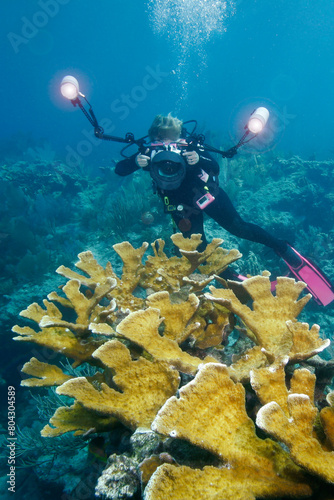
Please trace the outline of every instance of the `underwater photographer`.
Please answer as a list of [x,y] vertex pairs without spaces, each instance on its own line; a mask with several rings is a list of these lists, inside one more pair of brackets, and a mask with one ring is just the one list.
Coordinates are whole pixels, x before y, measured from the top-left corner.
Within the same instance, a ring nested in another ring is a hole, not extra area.
[[[156,115],[148,132],[151,142],[149,147],[143,152],[136,153],[130,157],[118,162],[115,168],[115,173],[121,176],[126,176],[139,169],[149,172],[152,178],[154,190],[158,193],[163,202],[165,212],[170,213],[177,228],[186,238],[196,233],[202,234],[203,243],[199,246],[199,251],[205,248],[207,244],[204,228],[204,213],[213,219],[223,228],[237,237],[260,243],[269,247],[285,258],[291,253],[291,260],[295,255],[285,241],[277,238],[258,226],[243,220],[237,212],[228,196],[218,183],[219,165],[200,144],[188,143],[182,135],[182,121],[168,113],[168,116]],[[233,148],[225,154],[229,158],[237,152]]]

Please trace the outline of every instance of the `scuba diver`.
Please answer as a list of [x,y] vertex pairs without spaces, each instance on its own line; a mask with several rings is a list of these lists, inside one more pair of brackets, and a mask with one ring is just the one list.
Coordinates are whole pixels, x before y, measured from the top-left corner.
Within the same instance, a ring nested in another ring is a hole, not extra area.
[[[136,140],[132,133],[127,133],[124,138],[113,136],[105,133],[103,128],[98,122],[91,106],[85,95],[80,92],[78,80],[70,74],[61,80],[61,92],[64,97],[70,100],[73,106],[78,106],[94,128],[94,135],[100,139],[128,144],[121,151],[124,159],[118,162],[115,168],[115,173],[121,176],[126,176],[140,169],[148,171],[152,179],[154,188],[163,201],[165,212],[170,213],[178,229],[186,237],[199,232],[204,240],[198,250],[203,250],[207,244],[203,224],[203,214],[208,215],[222,227],[237,237],[262,244],[274,250],[285,262],[293,276],[306,283],[306,287],[317,303],[325,306],[334,301],[334,287],[322,271],[284,240],[277,238],[257,225],[243,220],[234,207],[227,194],[218,184],[219,165],[208,153],[213,152],[230,159],[237,153],[237,149],[256,137],[264,128],[269,117],[269,111],[263,107],[256,108],[251,114],[243,135],[237,144],[227,151],[222,151],[204,143],[205,136],[194,134],[195,129],[190,133],[183,127],[188,121],[184,123],[170,114],[156,116],[146,136]],[[139,148],[136,153],[128,157],[122,152],[133,144]],[[90,106],[87,111],[84,105],[82,99]],[[246,278],[238,275],[237,279],[242,280]],[[150,143],[145,140],[149,135]]]
[[[189,237],[193,234],[201,233],[203,241],[198,249],[203,250],[207,244],[203,225],[204,213],[210,217],[226,230],[237,237],[262,244],[272,249],[284,260],[292,274],[299,279],[306,282],[307,288],[319,304],[326,305],[334,300],[334,290],[332,285],[320,270],[284,240],[277,238],[257,225],[243,220],[234,207],[226,192],[219,185],[218,179],[219,173],[219,165],[209,154],[206,147],[193,141],[182,138],[182,122],[168,113],[168,116],[156,115],[148,132],[151,143],[131,156],[120,161],[116,164],[115,173],[121,176],[126,176],[140,169],[149,172],[152,178],[154,189],[163,201],[165,212],[170,213],[175,224],[185,237]],[[233,157],[237,151],[237,147],[233,147],[221,155],[228,158]],[[239,274],[236,278],[243,279]]]
[[[149,171],[153,181],[154,188],[163,201],[165,212],[170,213],[177,227],[186,238],[192,234],[197,233],[202,234],[203,242],[198,250],[203,250],[207,244],[203,225],[204,213],[210,217],[226,230],[237,237],[259,243],[271,248],[286,261],[293,265],[300,264],[300,259],[286,241],[277,238],[255,224],[244,221],[237,212],[227,194],[219,185],[218,179],[219,171],[219,165],[200,144],[188,144],[185,139],[181,138],[183,122],[169,114],[167,116],[157,115],[154,120],[148,132],[151,142],[150,146],[143,152],[136,153],[130,157],[117,163],[115,173],[121,176],[126,176],[139,169]],[[231,157],[236,153],[232,151],[226,155]]]

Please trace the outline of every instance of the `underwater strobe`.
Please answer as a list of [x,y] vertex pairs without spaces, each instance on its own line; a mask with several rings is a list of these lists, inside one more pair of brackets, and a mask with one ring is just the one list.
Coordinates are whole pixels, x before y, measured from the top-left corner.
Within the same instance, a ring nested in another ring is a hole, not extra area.
[[[134,140],[134,137],[132,133],[126,134],[125,138],[117,137],[105,134],[103,128],[99,125],[95,115],[91,106],[84,94],[79,91],[79,82],[75,77],[70,75],[66,75],[62,80],[60,86],[61,94],[72,102],[73,106],[78,106],[84,114],[94,128],[94,132],[96,137],[100,139],[131,144],[132,143],[137,144],[141,146],[142,143]],[[81,96],[85,100],[89,107],[88,112],[84,107],[80,99]]]
[[204,143],[204,137],[199,141],[203,146],[205,150],[212,152],[217,153],[226,158],[232,158],[237,152],[238,148],[249,142],[255,138],[258,134],[262,132],[266,125],[269,118],[269,112],[267,108],[263,107],[258,107],[252,112],[248,121],[244,128],[245,132],[237,144],[226,151],[219,150],[209,145]]
[[84,95],[79,92],[79,83],[78,81],[75,77],[68,75],[62,79],[60,88],[61,92],[62,95],[66,98],[72,101],[76,100],[77,99],[79,95],[83,97],[85,97]]
[[[79,91],[79,82],[74,76],[68,75],[62,79],[60,87],[61,94],[72,102],[73,106],[77,106],[80,108],[94,128],[95,136],[101,139],[123,143],[127,143],[130,147],[133,143],[140,147],[144,147],[146,136],[135,141],[133,133],[127,133],[124,138],[104,134],[104,130],[98,123],[91,106],[84,94]],[[267,108],[263,107],[258,107],[252,113],[247,123],[244,128],[245,132],[237,144],[225,152],[214,147],[204,143],[205,138],[202,134],[198,135],[194,134],[195,128],[188,139],[188,144],[193,143],[195,147],[200,145],[202,149],[219,154],[223,157],[228,158],[232,158],[237,152],[238,148],[255,138],[258,134],[262,132],[266,125],[269,118],[269,112]],[[85,100],[89,107],[88,112],[84,107],[80,99],[80,96]]]
[[260,107],[256,109],[255,109],[251,115],[247,125],[247,129],[254,134],[257,134],[261,132],[264,128],[268,120],[269,116],[269,111],[264,107]]
[[[238,148],[243,145],[247,143],[251,140],[255,138],[258,134],[262,132],[266,125],[269,118],[269,112],[267,108],[263,107],[258,107],[252,112],[250,117],[247,123],[244,128],[246,131],[238,143],[234,148]],[[249,133],[254,134],[249,138]],[[249,139],[246,140],[247,136]]]

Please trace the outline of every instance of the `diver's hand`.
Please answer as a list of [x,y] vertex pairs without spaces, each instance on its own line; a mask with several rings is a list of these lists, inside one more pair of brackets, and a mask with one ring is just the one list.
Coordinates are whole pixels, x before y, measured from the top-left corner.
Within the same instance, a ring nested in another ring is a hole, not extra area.
[[194,165],[198,163],[199,161],[199,156],[197,152],[195,151],[193,151],[189,152],[187,151],[183,153],[183,155],[189,165]]
[[145,152],[145,154],[139,153],[136,157],[135,161],[138,166],[142,168],[148,166],[149,160],[150,162],[150,157],[146,154],[149,153],[149,148],[147,148]]

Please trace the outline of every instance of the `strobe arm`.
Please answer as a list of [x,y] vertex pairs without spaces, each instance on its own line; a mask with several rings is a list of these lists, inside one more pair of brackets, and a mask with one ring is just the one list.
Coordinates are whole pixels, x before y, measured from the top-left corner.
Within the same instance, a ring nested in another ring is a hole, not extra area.
[[[269,117],[269,110],[263,107],[258,107],[252,112],[248,121],[244,128],[245,132],[237,144],[226,151],[223,151],[214,147],[204,143],[205,138],[203,134],[197,135],[191,135],[190,140],[187,142],[190,144],[199,144],[207,151],[215,153],[220,155],[225,158],[231,158],[237,154],[237,151],[240,147],[254,139],[265,127]],[[250,138],[248,134],[252,134]]]
[[131,144],[131,143],[136,144],[139,142],[135,140],[133,133],[127,133],[124,138],[105,134],[103,128],[100,126],[98,126],[94,128],[94,133],[97,138],[108,141]]
[[205,138],[202,134],[197,136],[192,136],[189,142],[188,143],[188,149],[191,149],[191,146],[193,146],[197,149],[197,147],[202,148],[206,151],[218,154],[222,156],[224,158],[231,158],[237,154],[237,149],[242,146],[242,142],[241,141],[236,145],[225,151],[218,149],[208,144],[204,143]]
[[[140,147],[142,147],[145,141],[145,137],[135,141],[133,133],[127,133],[125,137],[126,138],[109,135],[104,133],[104,129],[100,126],[91,105],[84,94],[81,93],[79,89],[79,82],[73,75],[67,75],[61,80],[60,89],[61,93],[66,99],[70,100],[74,107],[78,106],[93,127],[95,136],[100,139],[110,141],[125,143],[129,146],[135,144]],[[88,112],[85,108],[81,101],[80,97],[84,99],[89,107]]]
[[219,149],[213,147],[207,144],[203,144],[203,148],[207,151],[215,153],[220,155],[224,158],[231,158],[237,154],[237,149],[242,145],[238,143],[238,145],[232,147],[228,150],[227,151],[223,151]]
[[88,112],[84,106],[78,96],[77,98],[71,101],[74,106],[78,106],[91,124],[94,128],[94,133],[96,137],[102,140],[131,144],[129,143],[137,143],[134,138],[134,135],[131,133],[127,133],[124,138],[116,136],[109,135],[104,133],[104,129],[99,125],[96,117],[91,105],[85,97],[84,98],[89,106]]

